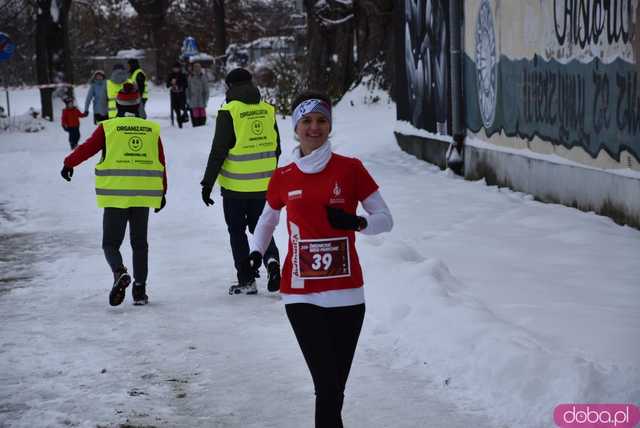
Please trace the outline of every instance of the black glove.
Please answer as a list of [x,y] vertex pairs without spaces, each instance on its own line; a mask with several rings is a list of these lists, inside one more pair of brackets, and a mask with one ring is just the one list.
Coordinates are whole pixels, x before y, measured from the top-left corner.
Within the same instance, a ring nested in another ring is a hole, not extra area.
[[166,204],[166,197],[163,195],[162,197],[161,204],[159,208],[155,208],[154,211],[156,213],[160,212],[165,206]]
[[341,209],[328,206],[326,207],[328,220],[332,227],[336,229],[350,230],[359,231],[363,229],[367,226],[367,222],[365,218],[352,214],[350,214]]
[[67,167],[68,166],[63,166],[63,168],[61,171],[61,176],[67,181],[71,181],[71,177],[73,176],[73,168]]
[[212,191],[212,186],[208,186],[204,185],[202,187],[202,199],[206,206],[209,206],[214,204],[214,202],[211,198],[210,196]]
[[257,251],[252,251],[249,255],[242,263],[242,270],[246,277],[250,277],[254,276],[257,277],[257,272],[262,263],[262,255]]

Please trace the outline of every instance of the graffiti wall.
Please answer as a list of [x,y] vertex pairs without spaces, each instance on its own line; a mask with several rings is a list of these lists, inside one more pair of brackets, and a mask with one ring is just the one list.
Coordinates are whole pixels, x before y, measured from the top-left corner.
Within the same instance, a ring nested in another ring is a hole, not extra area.
[[403,35],[400,39],[399,66],[397,74],[398,100],[398,119],[410,122],[417,128],[440,134],[450,134],[450,82],[449,59],[448,0],[401,0],[400,17]]
[[469,0],[465,3],[465,54],[464,77],[465,116],[468,129],[491,143],[525,148],[542,153],[555,153],[575,161],[601,167],[627,167],[640,170],[640,24],[638,0],[526,0],[515,2],[504,0]]

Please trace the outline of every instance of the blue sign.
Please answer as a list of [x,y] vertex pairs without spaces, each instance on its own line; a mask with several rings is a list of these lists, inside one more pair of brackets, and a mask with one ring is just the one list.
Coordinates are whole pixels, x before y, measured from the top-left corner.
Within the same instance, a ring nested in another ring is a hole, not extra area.
[[199,53],[198,50],[195,38],[194,38],[190,36],[184,39],[182,46],[181,52],[181,56],[182,58],[186,58],[190,57]]
[[7,34],[0,32],[0,61],[6,60],[10,58],[15,50],[15,43],[12,42]]

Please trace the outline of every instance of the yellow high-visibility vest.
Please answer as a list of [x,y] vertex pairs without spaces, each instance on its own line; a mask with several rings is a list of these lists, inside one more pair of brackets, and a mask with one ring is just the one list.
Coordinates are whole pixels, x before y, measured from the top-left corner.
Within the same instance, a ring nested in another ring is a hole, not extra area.
[[276,150],[277,146],[277,137],[275,129],[275,110],[273,106],[263,101],[257,104],[247,104],[235,100],[223,105],[220,110],[228,110],[232,118],[236,140],[235,145],[229,152],[221,168],[218,178],[219,185],[226,189],[238,192],[255,192],[266,191],[270,178],[277,166]]
[[118,93],[121,89],[125,83],[116,83],[108,79],[107,82],[107,88],[108,110],[108,116],[111,120],[111,118],[115,118],[117,114],[116,99]]
[[160,131],[160,125],[150,120],[134,117],[119,117],[102,122],[105,134],[106,156],[95,166],[96,184],[96,193],[98,206],[102,208],[107,207],[121,208],[140,207],[160,208],[163,192],[163,180],[164,166],[160,163],[158,142]]
[[[136,85],[137,87],[137,83],[136,79],[138,75],[138,74],[142,74],[145,78],[145,82],[144,89],[143,93],[141,94],[141,98],[146,99],[148,99],[148,81],[146,80],[146,75],[141,68],[137,68],[131,75],[128,81]],[[137,89],[140,90],[140,88]]]

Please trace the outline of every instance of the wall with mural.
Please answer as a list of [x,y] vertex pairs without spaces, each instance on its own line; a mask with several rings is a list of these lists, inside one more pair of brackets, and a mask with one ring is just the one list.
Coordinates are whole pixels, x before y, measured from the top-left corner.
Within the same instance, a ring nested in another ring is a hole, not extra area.
[[603,168],[628,168],[640,170],[640,11],[637,0],[466,0],[464,4],[465,24],[464,96],[466,125],[471,134],[493,144],[515,148],[526,148],[535,152],[558,155],[580,163]]
[[448,20],[449,4],[448,0],[400,0],[400,24],[403,35],[400,39],[398,56],[399,66],[397,70],[398,104],[398,119],[409,122],[417,128],[440,134],[450,134],[450,93],[449,38]]

